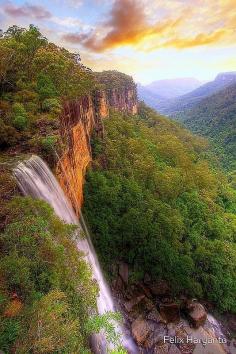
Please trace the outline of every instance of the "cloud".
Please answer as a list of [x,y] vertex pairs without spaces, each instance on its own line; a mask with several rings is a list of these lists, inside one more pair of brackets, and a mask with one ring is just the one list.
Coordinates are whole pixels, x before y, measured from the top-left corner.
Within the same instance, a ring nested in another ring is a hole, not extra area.
[[54,23],[60,26],[65,27],[69,27],[67,28],[74,27],[80,27],[84,28],[85,26],[82,22],[82,21],[76,18],[72,17],[58,18],[60,17],[53,16],[50,20]]
[[[174,47],[180,49],[189,48],[199,46],[214,44],[215,43],[225,36],[227,31],[223,30],[218,30],[214,32],[209,34],[201,33],[191,38],[184,38],[186,37],[180,38],[174,38],[165,42],[160,44],[159,47]],[[158,46],[157,47],[151,48],[155,50]]]
[[162,47],[189,48],[197,46],[212,45],[231,38],[231,43],[235,37],[235,32],[236,14],[234,8],[234,0],[209,0],[207,4],[204,0],[196,0],[190,3],[180,0],[174,0],[169,3],[162,0],[115,0],[108,15],[108,19],[97,24],[96,28],[89,32],[83,32],[67,33],[63,35],[63,40],[72,44],[79,44],[94,52],[102,52],[109,49],[126,45],[130,45],[145,51],[150,51]]
[[[145,11],[145,9],[142,4],[135,0],[115,0],[114,4],[111,10],[108,20],[103,22],[96,30],[89,33],[69,33],[64,35],[63,38],[66,41],[74,44],[79,43],[87,48],[97,52],[122,45],[137,44],[146,38],[155,35],[163,33],[166,29],[177,25],[180,19],[170,19],[149,25]],[[103,28],[108,28],[108,33],[103,38],[99,38],[99,33]]]
[[9,0],[3,8],[4,12],[11,17],[17,18],[22,17],[29,17],[41,20],[50,18],[52,15],[50,12],[43,7],[38,5],[32,5],[28,3],[27,2],[20,6],[17,6],[12,3]]

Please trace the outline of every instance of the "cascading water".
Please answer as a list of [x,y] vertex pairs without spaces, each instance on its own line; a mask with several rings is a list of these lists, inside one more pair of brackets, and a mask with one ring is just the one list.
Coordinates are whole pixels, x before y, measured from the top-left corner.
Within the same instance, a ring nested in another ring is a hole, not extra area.
[[[40,157],[36,156],[32,156],[29,160],[19,163],[17,167],[14,170],[14,174],[17,180],[19,186],[24,195],[28,195],[45,201],[52,206],[55,212],[65,223],[72,224],[77,224],[81,230],[81,225],[65,195],[56,179],[48,167]],[[115,307],[113,301],[109,288],[104,278],[93,246],[85,223],[82,216],[81,218],[81,222],[87,238],[80,239],[78,242],[78,248],[84,252],[87,261],[91,267],[93,275],[97,282],[99,287],[99,295],[97,301],[97,305],[99,314],[103,314],[106,312],[115,311]],[[129,352],[133,354],[137,353],[136,347],[132,339],[127,337],[118,325],[116,329],[120,332],[123,345]]]

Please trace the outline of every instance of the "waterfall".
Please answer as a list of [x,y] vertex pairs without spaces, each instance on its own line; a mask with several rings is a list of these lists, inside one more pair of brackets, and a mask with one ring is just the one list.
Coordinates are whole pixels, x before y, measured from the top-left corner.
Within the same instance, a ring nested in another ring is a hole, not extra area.
[[[87,238],[82,238],[77,241],[78,248],[84,252],[87,261],[91,267],[94,279],[97,281],[99,288],[99,295],[97,299],[97,304],[99,315],[109,311],[116,311],[110,290],[105,280],[101,269],[85,223],[83,217],[81,217],[81,225],[64,193],[56,179],[48,167],[41,158],[37,156],[33,156],[26,161],[19,163],[17,167],[14,170],[14,174],[17,180],[19,186],[23,194],[46,201],[47,203],[51,205],[58,217],[66,223],[71,224],[77,224],[81,230],[83,228]],[[134,343],[132,339],[127,337],[121,328],[117,324],[117,329],[120,333],[122,343],[129,353],[135,354],[137,351]]]

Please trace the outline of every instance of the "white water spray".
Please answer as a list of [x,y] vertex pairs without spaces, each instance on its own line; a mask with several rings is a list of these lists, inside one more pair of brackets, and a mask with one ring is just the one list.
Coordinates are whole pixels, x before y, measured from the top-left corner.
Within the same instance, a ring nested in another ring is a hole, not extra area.
[[[56,179],[48,167],[40,157],[36,156],[32,156],[29,160],[19,163],[17,167],[14,170],[14,174],[17,180],[19,186],[24,195],[28,195],[45,201],[52,206],[55,212],[65,223],[72,224],[77,224],[81,228],[79,221],[65,195]],[[86,235],[86,238],[80,239],[77,244],[79,249],[85,253],[86,260],[90,264],[94,278],[97,282],[99,287],[99,295],[97,299],[97,305],[99,314],[103,314],[112,311],[116,311],[110,290],[104,278],[93,246],[85,223],[82,216],[81,218],[82,225]],[[121,338],[123,346],[132,354],[137,353],[136,347],[132,339],[127,337],[119,326],[117,326],[117,330],[121,333]]]

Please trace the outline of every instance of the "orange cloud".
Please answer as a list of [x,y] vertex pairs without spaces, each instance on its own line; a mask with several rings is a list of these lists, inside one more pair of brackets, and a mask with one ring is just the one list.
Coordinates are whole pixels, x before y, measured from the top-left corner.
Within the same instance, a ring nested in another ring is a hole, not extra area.
[[70,33],[63,36],[64,40],[73,44],[79,43],[87,48],[97,52],[123,45],[134,45],[139,43],[145,39],[154,35],[159,35],[169,28],[177,26],[180,22],[180,18],[176,19],[170,19],[159,22],[160,23],[149,24],[143,6],[136,0],[116,0],[111,11],[109,20],[102,23],[102,28],[110,28],[110,31],[100,40],[96,32],[85,34]]
[[168,41],[167,41],[160,46],[165,47],[174,47],[179,49],[188,48],[194,47],[197,46],[209,45],[217,42],[222,38],[225,36],[227,31],[223,30],[218,30],[210,34],[201,33],[192,38],[174,38]]
[[[102,22],[96,29],[89,33],[69,33],[64,35],[63,39],[67,42],[74,44],[80,44],[86,48],[95,52],[102,52],[106,50],[121,46],[128,45],[143,47],[148,51],[163,47],[173,47],[181,49],[218,43],[223,40],[228,36],[234,37],[235,30],[226,27],[232,27],[236,17],[234,7],[234,0],[209,0],[207,4],[203,0],[198,0],[198,6],[190,5],[177,0],[175,2],[175,14],[170,10],[161,20],[153,21],[153,13],[151,22],[147,14],[145,3],[148,7],[148,2],[136,0],[115,0],[111,9],[108,20]],[[100,34],[105,32],[105,36]],[[182,35],[187,32],[187,35]],[[202,1],[202,8],[200,5]]]

